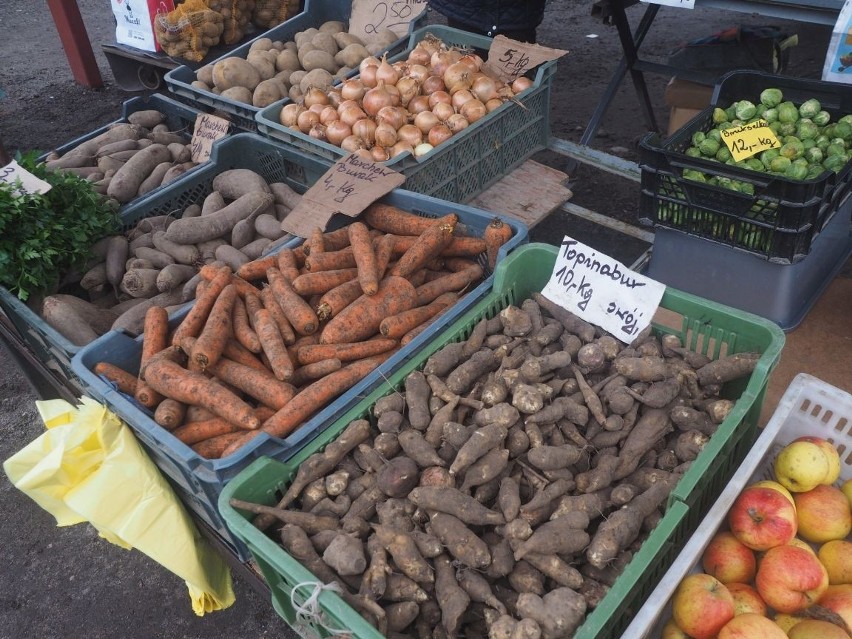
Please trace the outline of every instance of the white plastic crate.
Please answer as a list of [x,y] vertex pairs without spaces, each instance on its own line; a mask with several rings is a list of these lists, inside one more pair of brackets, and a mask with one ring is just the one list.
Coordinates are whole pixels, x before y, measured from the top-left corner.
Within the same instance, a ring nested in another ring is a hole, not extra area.
[[781,399],[776,410],[743,462],[674,562],[650,595],[622,636],[622,639],[659,638],[663,626],[671,616],[670,600],[681,580],[688,574],[700,571],[700,561],[704,550],[725,520],[730,507],[743,489],[749,484],[764,479],[773,479],[772,466],[775,458],[782,448],[797,438],[806,435],[822,437],[832,442],[839,451],[841,460],[841,475],[837,485],[852,477],[852,395],[807,374],[801,373],[795,377]]

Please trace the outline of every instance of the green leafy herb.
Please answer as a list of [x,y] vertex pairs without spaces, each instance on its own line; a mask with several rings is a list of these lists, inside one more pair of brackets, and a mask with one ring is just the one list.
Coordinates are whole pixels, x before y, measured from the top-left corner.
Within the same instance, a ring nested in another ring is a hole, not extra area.
[[94,242],[115,232],[119,225],[115,206],[93,190],[90,183],[72,174],[48,171],[43,163],[38,163],[36,151],[15,157],[20,166],[53,186],[46,194],[21,194],[14,185],[0,183],[0,283],[24,301],[34,292],[47,290],[62,272],[84,263]]

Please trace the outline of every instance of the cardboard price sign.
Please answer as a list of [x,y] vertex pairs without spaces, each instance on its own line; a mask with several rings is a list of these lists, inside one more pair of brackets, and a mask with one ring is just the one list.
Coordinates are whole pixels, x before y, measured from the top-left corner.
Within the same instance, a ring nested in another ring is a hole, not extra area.
[[589,247],[565,235],[550,278],[541,294],[592,324],[599,326],[624,342],[629,343],[650,324],[665,291],[665,285],[633,271],[620,262]]
[[758,153],[771,148],[780,148],[781,144],[765,120],[757,120],[751,123],[721,131],[721,138],[731,152],[734,161],[740,161],[751,157]]
[[349,33],[358,37],[367,42],[375,39],[378,32],[384,29],[389,29],[401,37],[407,33],[411,22],[416,19],[426,10],[428,0],[403,0],[389,1],[367,0],[353,0],[352,9],[349,25]]
[[341,213],[350,217],[356,217],[375,201],[403,183],[405,179],[403,175],[378,163],[365,159],[353,153],[332,166],[302,197],[301,201],[283,220],[281,229],[306,239],[316,226],[325,229],[330,218],[336,213]]
[[557,59],[567,54],[567,51],[545,47],[540,45],[520,42],[499,35],[494,38],[485,61],[486,73],[509,83],[521,76],[531,69],[545,62]]
[[34,175],[22,167],[14,160],[0,169],[0,182],[14,186],[19,183],[18,193],[22,195],[29,194],[43,194],[48,192],[52,187],[50,184]]
[[197,116],[191,141],[191,158],[193,162],[200,163],[209,160],[213,144],[217,140],[227,135],[229,131],[231,123],[227,120],[223,118],[208,114],[202,113]]

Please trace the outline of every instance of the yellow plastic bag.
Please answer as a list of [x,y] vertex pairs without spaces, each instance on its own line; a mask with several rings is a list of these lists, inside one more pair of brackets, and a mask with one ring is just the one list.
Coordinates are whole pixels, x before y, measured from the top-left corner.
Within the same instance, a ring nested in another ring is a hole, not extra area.
[[198,615],[229,607],[235,600],[230,572],[224,560],[204,539],[167,482],[140,446],[129,428],[110,411],[94,400],[83,396],[76,408],[63,400],[35,402],[48,431],[4,462],[3,467],[13,484],[56,518],[59,527],[89,521],[105,539],[124,548],[136,548],[187,582],[194,613]]

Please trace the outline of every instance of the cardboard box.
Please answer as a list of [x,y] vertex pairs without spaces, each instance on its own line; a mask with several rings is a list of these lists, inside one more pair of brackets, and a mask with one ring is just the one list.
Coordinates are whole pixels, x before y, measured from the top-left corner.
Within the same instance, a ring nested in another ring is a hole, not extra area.
[[670,112],[667,135],[671,135],[710,104],[713,87],[700,84],[673,77],[668,84],[665,90],[664,97],[666,105],[670,107]]

